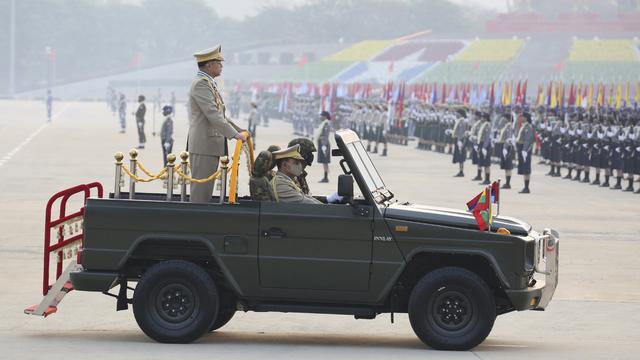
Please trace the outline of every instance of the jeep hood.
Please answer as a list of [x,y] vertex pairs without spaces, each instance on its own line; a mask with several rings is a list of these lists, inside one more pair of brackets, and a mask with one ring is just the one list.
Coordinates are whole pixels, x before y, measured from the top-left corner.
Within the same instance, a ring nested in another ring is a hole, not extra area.
[[[479,229],[475,219],[471,213],[459,210],[426,206],[414,204],[400,204],[396,203],[390,205],[385,209],[384,214],[385,218],[418,222],[446,226],[469,229]],[[531,229],[529,224],[514,218],[501,216],[498,216],[493,219],[492,229],[504,228],[510,231],[512,235],[528,235]]]

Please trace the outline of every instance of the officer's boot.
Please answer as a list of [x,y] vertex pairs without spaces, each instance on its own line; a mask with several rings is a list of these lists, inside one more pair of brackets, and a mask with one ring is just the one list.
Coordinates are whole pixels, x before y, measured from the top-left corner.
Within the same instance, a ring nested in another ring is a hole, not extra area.
[[485,180],[480,184],[484,185],[488,185],[491,184],[490,179],[490,174],[489,172],[485,172]]
[[590,173],[589,171],[585,171],[584,176],[584,177],[581,182],[584,183],[589,183],[590,181]]
[[500,187],[503,189],[511,189],[510,183],[511,177],[512,176],[506,176],[506,180],[505,184],[504,184]]
[[628,180],[628,185],[626,189],[623,190],[626,192],[633,192],[634,190],[633,181],[633,177],[629,177]]
[[564,176],[563,179],[570,179],[572,178],[572,174],[573,168],[568,168],[568,172],[567,175]]
[[561,167],[558,165],[556,165],[556,171],[555,175],[553,175],[551,176],[557,177],[561,177]]
[[366,149],[367,152],[370,152],[371,150],[371,145],[372,144],[368,143]]
[[608,187],[610,186],[609,179],[610,179],[610,175],[605,175],[605,181],[599,186],[604,187]]
[[324,172],[324,178],[318,182],[323,183],[328,183],[329,181],[328,177],[328,173],[326,172]]
[[477,171],[477,176],[471,180],[473,181],[477,181],[482,180],[482,175],[481,177],[482,171],[483,170],[479,169]]
[[578,169],[576,169],[576,174],[574,178],[572,179],[575,181],[579,181],[580,179],[582,170]]
[[596,177],[592,184],[593,185],[600,185],[600,173],[596,173]]
[[617,189],[622,189],[621,184],[622,177],[618,176],[617,178],[616,176],[616,185],[610,189],[619,190]]
[[384,148],[382,153],[381,156],[386,157],[387,155],[387,148]]
[[550,167],[550,171],[545,175],[549,176],[554,176],[555,172],[555,165],[551,165]]
[[524,180],[525,187],[518,193],[524,194],[526,194],[530,193],[529,186],[529,180]]

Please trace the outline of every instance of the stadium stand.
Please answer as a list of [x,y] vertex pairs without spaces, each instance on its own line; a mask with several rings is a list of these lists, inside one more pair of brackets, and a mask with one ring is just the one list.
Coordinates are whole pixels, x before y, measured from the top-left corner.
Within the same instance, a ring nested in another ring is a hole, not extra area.
[[569,54],[569,58],[563,73],[564,77],[568,79],[583,79],[589,81],[618,81],[622,79],[630,79],[635,80],[640,78],[640,56],[638,46],[640,44],[637,40],[619,39],[587,40],[578,39],[574,41]]

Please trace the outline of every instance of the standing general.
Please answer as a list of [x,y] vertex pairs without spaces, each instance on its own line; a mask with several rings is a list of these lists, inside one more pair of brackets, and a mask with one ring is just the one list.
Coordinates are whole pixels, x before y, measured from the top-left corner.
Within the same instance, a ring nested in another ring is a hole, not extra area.
[[[224,59],[221,50],[221,46],[201,51],[193,54],[197,62],[199,70],[191,86],[189,96],[189,105],[191,116],[187,145],[192,167],[192,178],[207,178],[217,170],[220,156],[228,154],[227,145],[227,139],[231,138],[246,141],[246,137],[241,133],[242,129],[226,118],[225,106],[217,85],[214,79],[222,74]],[[209,202],[213,193],[214,181],[201,184],[191,182],[190,191],[190,202]]]

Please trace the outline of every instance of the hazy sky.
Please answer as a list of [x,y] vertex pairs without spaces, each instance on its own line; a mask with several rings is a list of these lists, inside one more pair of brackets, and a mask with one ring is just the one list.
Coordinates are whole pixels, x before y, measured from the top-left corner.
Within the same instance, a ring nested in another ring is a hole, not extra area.
[[[231,17],[239,19],[249,15],[253,15],[258,12],[259,9],[266,4],[293,6],[306,2],[306,0],[236,0],[232,1],[226,0],[204,0],[213,7],[214,7],[217,13],[222,16]],[[452,0],[453,2],[465,4],[472,4],[504,11],[506,10],[506,0]]]

